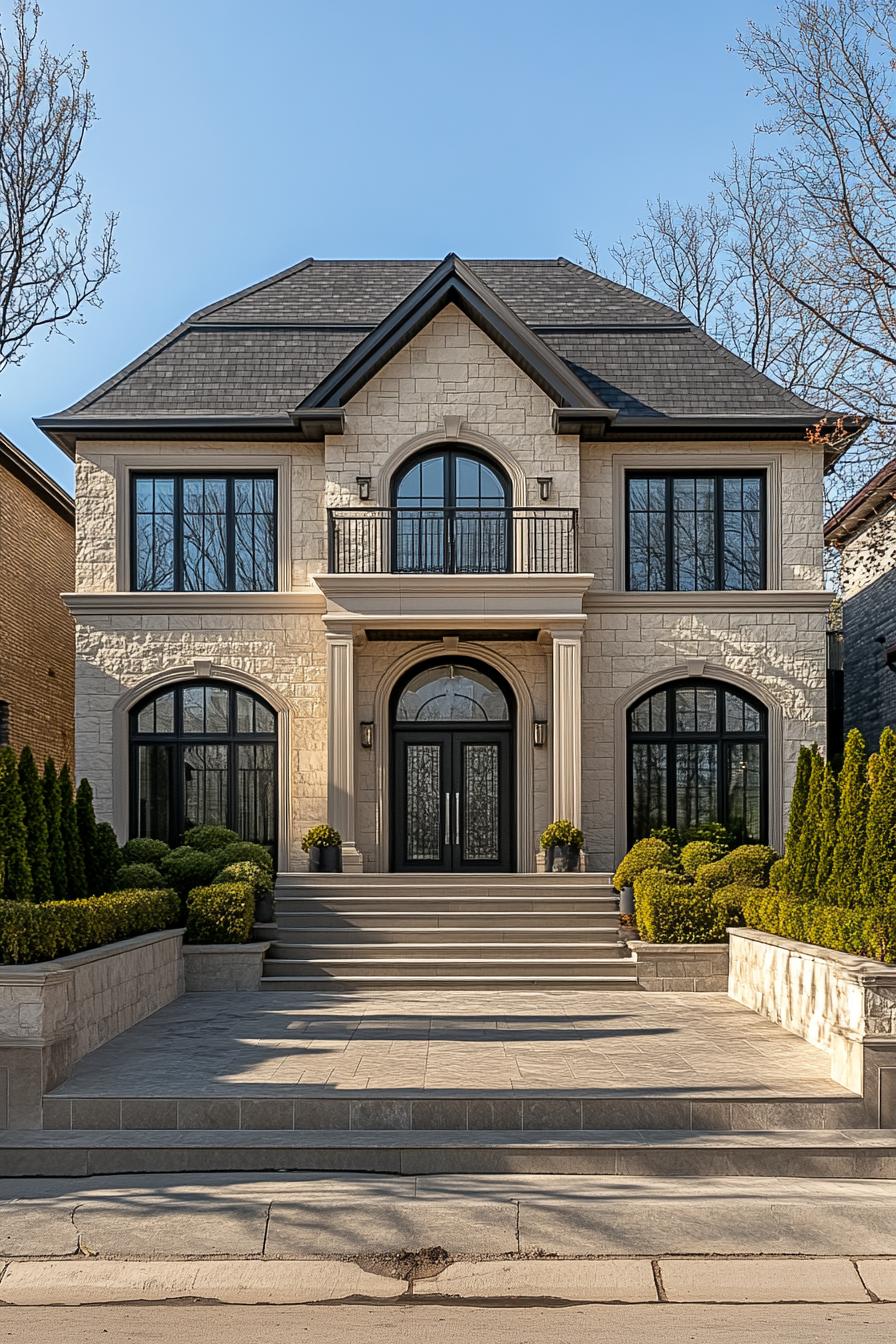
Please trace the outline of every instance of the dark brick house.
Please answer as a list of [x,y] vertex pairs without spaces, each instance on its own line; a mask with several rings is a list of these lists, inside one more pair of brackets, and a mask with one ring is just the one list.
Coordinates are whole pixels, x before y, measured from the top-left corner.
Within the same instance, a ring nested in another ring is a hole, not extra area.
[[4,436],[0,435],[0,688],[0,741],[19,749],[28,743],[40,763],[49,754],[58,761],[73,760],[74,712],[74,625],[60,595],[71,590],[74,583],[74,501],[64,490]]
[[834,515],[825,527],[825,540],[840,551],[843,600],[843,708],[845,729],[858,726],[870,746],[874,747],[884,726],[896,727],[896,461],[895,457]]

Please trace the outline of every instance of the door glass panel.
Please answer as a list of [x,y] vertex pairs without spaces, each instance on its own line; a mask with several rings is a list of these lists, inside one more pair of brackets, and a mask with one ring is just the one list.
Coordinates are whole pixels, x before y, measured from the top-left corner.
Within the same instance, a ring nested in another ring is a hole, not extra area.
[[667,749],[666,743],[634,743],[632,747],[632,820],[634,833],[637,837],[648,836],[652,828],[666,825]]
[[462,856],[464,862],[497,862],[500,856],[499,842],[500,794],[499,747],[497,743],[462,743]]
[[137,836],[157,839],[171,843],[171,747],[166,745],[139,745],[137,749],[137,811],[135,832]]
[[275,824],[274,806],[275,792],[275,751],[272,743],[242,745],[238,746],[237,771],[237,816],[235,829],[242,838],[264,845],[273,845]]
[[487,675],[475,668],[461,665],[446,665],[426,669],[411,680],[402,693],[397,708],[396,717],[399,722],[507,722],[510,716],[506,698],[498,686]]
[[743,841],[757,840],[760,834],[761,822],[761,748],[758,742],[730,743],[727,748],[727,823],[729,831]]
[[681,743],[676,745],[676,815],[675,824],[680,831],[703,825],[717,820],[718,802],[717,743]]
[[184,779],[184,827],[187,832],[191,826],[206,824],[228,825],[227,793],[229,748],[226,744],[205,744],[185,747],[183,759]]
[[441,747],[439,743],[405,743],[405,791],[404,808],[406,819],[405,857],[408,862],[437,862],[442,858],[441,765]]

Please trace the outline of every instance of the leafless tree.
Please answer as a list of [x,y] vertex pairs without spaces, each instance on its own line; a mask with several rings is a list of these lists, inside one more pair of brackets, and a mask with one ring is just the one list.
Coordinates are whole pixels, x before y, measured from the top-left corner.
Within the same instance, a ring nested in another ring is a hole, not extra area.
[[871,428],[845,452],[830,482],[830,504],[838,504],[896,451],[896,0],[782,0],[774,24],[749,23],[736,44],[768,112],[752,144],[716,180],[716,191],[703,206],[651,204],[631,244],[611,250],[622,279],[681,309],[757,368],[814,402],[873,417]]
[[88,64],[85,52],[55,56],[39,38],[40,8],[27,0],[17,0],[8,24],[0,26],[0,370],[21,360],[34,333],[42,328],[50,335],[72,321],[83,322],[85,305],[98,305],[100,285],[117,269],[115,242],[116,215],[110,213],[97,231],[92,228],[91,198],[77,166],[87,132],[96,120],[94,100],[86,85]]

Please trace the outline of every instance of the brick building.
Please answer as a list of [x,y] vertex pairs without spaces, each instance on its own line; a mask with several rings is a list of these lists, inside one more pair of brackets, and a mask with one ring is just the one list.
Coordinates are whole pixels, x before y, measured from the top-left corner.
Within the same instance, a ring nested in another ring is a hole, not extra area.
[[74,750],[74,623],[60,595],[71,590],[74,580],[74,501],[64,490],[6,438],[0,434],[0,739],[17,749],[30,744],[40,764],[47,755],[72,762]]
[[884,726],[896,727],[896,458],[892,459],[826,523],[825,540],[840,551],[843,606],[843,713],[845,730],[858,726],[870,747],[876,746]]

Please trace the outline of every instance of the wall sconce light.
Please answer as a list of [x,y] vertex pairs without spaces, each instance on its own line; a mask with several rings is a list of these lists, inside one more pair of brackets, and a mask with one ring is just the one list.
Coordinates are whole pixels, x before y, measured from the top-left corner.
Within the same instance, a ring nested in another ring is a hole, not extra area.
[[533,741],[535,747],[544,747],[547,739],[547,721],[543,720],[534,720],[534,726]]
[[373,747],[374,733],[374,726],[373,722],[363,721],[360,724],[360,744],[363,749],[370,749]]
[[541,477],[537,479],[541,501],[545,502],[550,498],[552,491],[552,477]]
[[364,501],[368,501],[370,497],[370,492],[371,478],[368,476],[357,476],[356,480],[360,500]]

